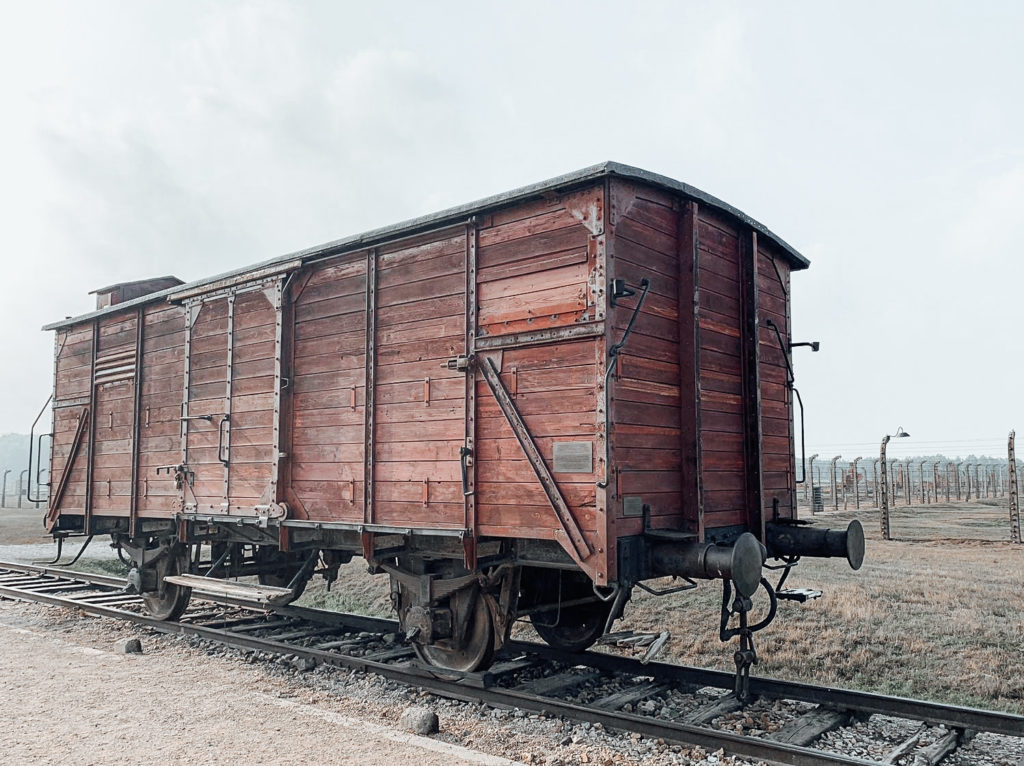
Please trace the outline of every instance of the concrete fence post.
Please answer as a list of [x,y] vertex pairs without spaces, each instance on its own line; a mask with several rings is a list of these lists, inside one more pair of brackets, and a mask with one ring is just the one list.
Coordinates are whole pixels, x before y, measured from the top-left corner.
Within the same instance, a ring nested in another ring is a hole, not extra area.
[[818,457],[818,453],[810,455],[809,462],[809,470],[808,468],[809,479],[805,476],[804,498],[805,502],[810,503],[811,499],[808,494],[813,495],[814,473],[814,462]]
[[858,464],[862,460],[862,456],[859,456],[853,459],[853,475],[855,495],[855,506],[859,511],[860,505],[860,499],[859,486],[860,480],[858,468]]
[[831,459],[831,490],[834,510],[838,512],[838,496],[836,468],[837,462],[841,457],[841,455],[837,455]]
[[1015,431],[1011,431],[1008,438],[1008,465],[1009,505],[1011,532],[1011,541],[1018,544],[1022,542],[1021,533],[1018,489],[1016,471],[1015,448]]
[[880,482],[880,529],[883,540],[891,540],[890,528],[888,487],[887,480],[887,467],[886,448],[891,436],[885,435],[881,442],[879,462],[881,467]]

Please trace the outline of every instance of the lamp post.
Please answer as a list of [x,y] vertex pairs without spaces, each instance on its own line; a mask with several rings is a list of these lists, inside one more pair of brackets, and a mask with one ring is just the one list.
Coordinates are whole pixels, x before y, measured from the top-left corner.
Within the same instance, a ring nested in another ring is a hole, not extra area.
[[921,459],[919,469],[920,476],[920,480],[919,493],[922,506],[925,504],[925,491],[924,468],[926,461]]
[[960,502],[962,498],[961,476],[960,472],[960,468],[964,461],[959,461],[955,463],[955,480],[957,501]]
[[862,460],[862,456],[859,456],[853,459],[853,476],[855,488],[855,506],[858,511],[860,507],[859,488],[859,482],[858,463]]
[[970,502],[971,498],[972,483],[971,476],[971,463],[965,463],[964,469],[966,481],[966,485],[965,502]]
[[881,442],[879,463],[881,467],[881,507],[880,520],[882,539],[891,540],[889,510],[888,479],[887,474],[888,465],[886,455],[887,446],[891,438],[904,438],[910,435],[899,426],[895,435],[886,434]]
[[11,469],[6,469],[3,474],[2,481],[2,490],[0,490],[0,508],[6,507],[6,494],[7,476],[11,473]]
[[880,507],[879,494],[879,459],[875,458],[872,462],[872,476],[874,499],[875,507]]

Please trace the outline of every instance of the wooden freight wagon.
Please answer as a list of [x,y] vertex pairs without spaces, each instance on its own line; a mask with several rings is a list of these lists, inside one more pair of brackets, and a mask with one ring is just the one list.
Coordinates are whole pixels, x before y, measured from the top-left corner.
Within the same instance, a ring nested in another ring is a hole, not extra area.
[[260,576],[262,597],[280,603],[296,596],[314,571],[330,579],[355,553],[389,576],[403,628],[426,662],[468,670],[486,664],[516,617],[529,615],[543,637],[554,645],[585,648],[618,616],[634,584],[663,574],[732,580],[745,598],[757,590],[766,556],[847,555],[858,566],[863,536],[797,527],[790,347],[790,274],[809,262],[769,230],[726,204],[683,183],[619,164],[607,163],[457,208],[317,247],[207,280],[122,284],[100,292],[97,312],[49,325],[56,334],[48,528],[55,536],[108,534],[133,563],[131,580],[159,617],[180,615],[192,589],[216,587],[216,577]]

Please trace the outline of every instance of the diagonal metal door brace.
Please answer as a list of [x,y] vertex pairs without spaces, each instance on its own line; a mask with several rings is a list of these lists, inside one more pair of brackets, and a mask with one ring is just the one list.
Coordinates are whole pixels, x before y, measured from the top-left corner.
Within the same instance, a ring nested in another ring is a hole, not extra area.
[[570,541],[580,561],[587,560],[593,552],[542,457],[527,427],[502,381],[492,358],[486,357],[480,367],[487,383],[502,412],[509,423],[544,491],[561,525],[562,529]]

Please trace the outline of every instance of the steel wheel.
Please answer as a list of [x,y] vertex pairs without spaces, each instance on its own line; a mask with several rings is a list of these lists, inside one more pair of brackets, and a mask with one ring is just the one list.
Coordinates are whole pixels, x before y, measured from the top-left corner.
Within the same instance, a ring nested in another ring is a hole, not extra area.
[[485,599],[481,593],[477,592],[470,612],[468,626],[463,639],[458,646],[453,639],[443,639],[431,644],[422,644],[413,640],[413,647],[420,659],[432,666],[449,670],[464,672],[472,672],[490,665],[494,654],[494,631],[492,617]]
[[[531,622],[540,637],[549,645],[564,651],[581,652],[592,646],[603,633],[611,605],[600,604],[577,606],[562,610],[560,617],[557,612],[534,613],[531,617]],[[557,619],[557,624],[552,624]]]
[[[551,646],[564,651],[581,652],[592,646],[603,633],[612,604],[599,601],[594,596],[590,580],[580,573],[561,572],[546,570],[532,570],[523,580],[523,590],[525,598],[521,599],[521,606],[553,606],[530,614],[531,623],[541,639]],[[553,605],[593,597],[594,602],[559,608]]]
[[187,555],[185,547],[179,544],[174,546],[153,565],[157,575],[158,590],[140,593],[149,615],[159,620],[176,620],[183,614],[188,605],[191,595],[191,589],[186,587],[164,582],[164,577],[180,574],[187,571],[188,565]]

